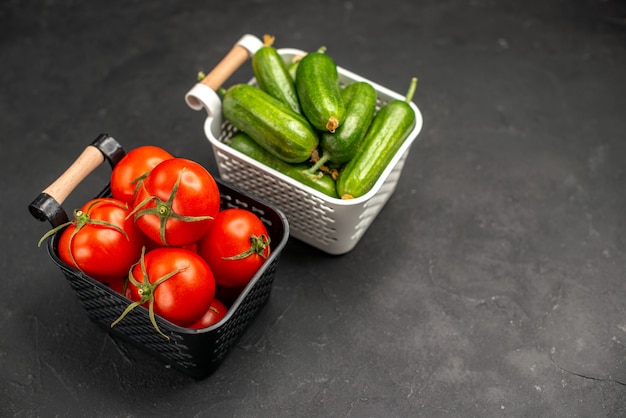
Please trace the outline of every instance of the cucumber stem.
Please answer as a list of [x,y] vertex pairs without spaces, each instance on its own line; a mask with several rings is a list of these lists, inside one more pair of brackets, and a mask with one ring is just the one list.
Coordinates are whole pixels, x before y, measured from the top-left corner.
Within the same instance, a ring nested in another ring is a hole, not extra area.
[[417,77],[413,77],[410,84],[409,88],[405,97],[405,100],[408,104],[413,98],[414,94],[416,90],[418,79]]
[[306,169],[306,174],[313,175],[317,174],[317,173],[321,166],[322,166],[330,159],[330,155],[328,154],[323,154],[314,165],[307,170]]
[[266,33],[263,37],[263,42],[264,46],[272,46],[275,40],[275,37],[271,35],[267,34]]
[[335,116],[331,116],[328,120],[326,125],[326,129],[331,133],[334,133],[335,131],[339,126],[339,121]]

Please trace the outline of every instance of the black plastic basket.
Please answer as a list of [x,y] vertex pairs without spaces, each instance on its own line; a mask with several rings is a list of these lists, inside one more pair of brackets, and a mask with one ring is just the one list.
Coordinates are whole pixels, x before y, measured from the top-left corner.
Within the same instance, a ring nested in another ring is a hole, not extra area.
[[[147,309],[141,306],[128,313],[124,319],[111,328],[111,324],[117,319],[130,303],[128,299],[107,286],[64,263],[59,257],[57,249],[59,232],[48,240],[48,252],[53,261],[61,270],[83,305],[90,319],[115,337],[130,343],[170,365],[194,377],[205,377],[216,369],[256,315],[269,299],[278,262],[289,235],[289,226],[285,215],[274,206],[215,178],[220,190],[222,208],[237,207],[250,210],[260,217],[266,226],[271,239],[271,254],[257,273],[229,308],[227,315],[218,323],[205,329],[190,329],[178,326],[156,315],[157,325],[169,340],[157,333],[150,321]],[[42,221],[49,221],[53,227],[61,224],[69,218],[61,205],[63,198],[57,199],[46,189],[29,206],[30,214]],[[102,134],[95,139],[90,146],[98,149],[112,167],[125,155],[121,146],[110,135]],[[96,197],[109,196],[110,190],[108,184]],[[72,188],[83,179],[78,178]]]

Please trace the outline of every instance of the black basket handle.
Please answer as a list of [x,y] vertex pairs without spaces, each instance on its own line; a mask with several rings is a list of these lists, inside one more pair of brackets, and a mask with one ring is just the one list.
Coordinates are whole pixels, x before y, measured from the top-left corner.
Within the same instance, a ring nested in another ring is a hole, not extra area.
[[83,151],[73,163],[51,184],[39,194],[29,206],[29,210],[32,216],[41,221],[49,221],[53,228],[69,221],[67,214],[61,206],[63,202],[69,195],[90,173],[107,160],[112,168],[124,157],[125,153],[122,147],[114,138],[107,134],[100,134]]

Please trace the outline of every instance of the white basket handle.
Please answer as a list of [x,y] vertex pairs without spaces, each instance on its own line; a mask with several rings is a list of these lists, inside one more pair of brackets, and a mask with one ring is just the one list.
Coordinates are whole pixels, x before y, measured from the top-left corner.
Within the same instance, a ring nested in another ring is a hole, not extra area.
[[262,46],[263,42],[258,38],[253,35],[247,34],[238,40],[238,41],[222,60],[199,82],[190,89],[185,96],[185,100],[188,106],[194,110],[199,110],[206,109],[209,116],[214,115],[216,111],[221,109],[221,101],[216,92],[228,78]]

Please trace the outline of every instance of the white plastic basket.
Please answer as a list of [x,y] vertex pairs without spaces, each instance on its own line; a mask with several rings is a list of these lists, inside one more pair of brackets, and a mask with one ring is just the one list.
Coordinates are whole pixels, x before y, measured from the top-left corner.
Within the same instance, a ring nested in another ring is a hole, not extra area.
[[[206,108],[208,115],[204,124],[204,132],[213,149],[220,177],[255,195],[259,196],[278,206],[285,214],[289,223],[291,236],[327,253],[337,255],[351,252],[394,192],[411,146],[421,130],[423,122],[421,112],[414,103],[410,103],[416,115],[415,127],[371,190],[364,195],[354,199],[344,200],[327,196],[233,149],[223,142],[237,131],[226,121],[222,120],[220,99],[214,91],[216,87],[210,88],[199,83],[187,93],[186,99],[189,106],[196,110]],[[366,81],[372,85],[377,93],[379,107],[393,99],[404,100],[404,96],[338,66],[340,84],[348,84],[355,81]],[[262,45],[261,41],[247,34],[239,42],[251,55]],[[306,53],[297,49],[283,48],[277,50],[287,63],[294,57]]]

